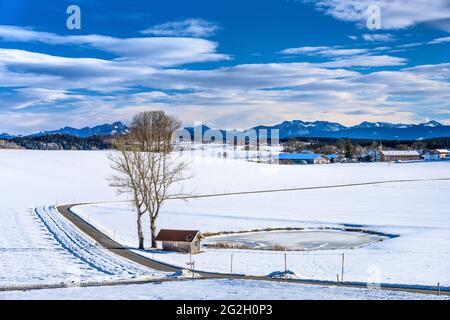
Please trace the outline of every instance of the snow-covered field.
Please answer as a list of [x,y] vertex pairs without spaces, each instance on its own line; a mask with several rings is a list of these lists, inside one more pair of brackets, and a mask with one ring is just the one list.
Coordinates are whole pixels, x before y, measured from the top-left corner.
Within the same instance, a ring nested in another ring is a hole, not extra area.
[[50,285],[62,283],[127,279],[132,278],[152,278],[165,276],[161,273],[142,267],[122,259],[95,245],[94,241],[83,235],[53,209],[48,207],[22,211],[10,210],[1,210],[0,259],[1,263],[0,276],[0,286],[23,285]]
[[[345,280],[362,282],[373,281],[384,283],[429,285],[434,286],[440,281],[441,285],[450,286],[450,235],[449,202],[450,182],[421,182],[319,190],[298,191],[198,199],[189,202],[173,201],[167,204],[159,222],[159,228],[199,229],[204,232],[239,231],[271,227],[341,228],[352,227],[398,235],[398,237],[355,249],[287,252],[288,269],[306,279],[335,280],[341,269],[341,255],[345,252]],[[244,250],[205,249],[203,253],[194,256],[196,268],[211,271],[229,272],[233,253],[233,272],[256,275],[266,275],[274,271],[284,270],[284,252]],[[111,236],[115,231],[116,239],[130,246],[136,246],[135,235],[134,214],[132,208],[127,204],[116,203],[81,206],[74,208],[75,212],[94,223]],[[185,267],[187,259],[185,254],[149,251],[140,253]]]
[[6,292],[0,292],[0,299],[54,299],[58,300],[80,299],[87,300],[91,299],[102,300],[159,300],[170,299],[183,300],[187,299],[202,300],[214,299],[227,300],[333,300],[349,300],[353,299],[364,300],[377,300],[384,299],[397,300],[448,299],[447,296],[428,295],[370,289],[353,289],[338,287],[329,287],[247,280],[195,280],[193,281],[169,282],[150,284],[81,288],[56,289],[46,290]]
[[[95,157],[105,159],[105,154],[90,153],[12,151],[0,150],[0,286],[24,286],[47,285],[85,281],[98,281],[137,278],[150,278],[166,276],[159,272],[141,267],[119,258],[96,246],[92,240],[81,233],[52,208],[44,204],[53,204],[59,200],[70,203],[76,197],[95,199],[103,194],[107,197],[114,197],[114,192],[110,190],[103,178],[96,177],[95,173],[102,173],[103,167],[95,168]],[[94,162],[87,161],[91,155]],[[108,167],[104,171],[107,176]]]
[[[197,228],[204,232],[243,230],[270,227],[324,227],[341,228],[346,225],[400,235],[399,237],[357,249],[298,252],[288,252],[288,268],[304,278],[335,280],[340,269],[341,253],[345,251],[346,267],[346,280],[431,285],[450,285],[450,232],[449,201],[450,181],[428,181],[354,187],[206,198],[188,201],[172,201],[167,203],[161,216],[159,227],[182,228]],[[46,151],[24,151],[0,150],[0,280],[1,284],[16,284],[63,281],[78,277],[85,279],[103,279],[104,275],[75,256],[60,243],[31,208],[42,207],[58,203],[91,202],[108,202],[122,200],[108,184],[107,178],[112,175],[106,152]],[[184,190],[200,194],[315,186],[397,179],[424,179],[450,177],[450,163],[348,164],[306,166],[282,166],[221,159],[202,151],[194,153],[190,165],[193,178],[185,184]],[[196,268],[228,272],[231,252],[234,257],[233,272],[267,274],[284,268],[283,253],[277,252],[222,250],[207,250],[195,257]],[[135,245],[134,228],[134,216],[127,204],[111,203],[77,207],[78,213],[124,244]],[[187,260],[185,255],[175,254],[143,252],[159,259],[184,266]],[[178,284],[162,284],[173,287]],[[52,219],[56,216],[49,210]]]

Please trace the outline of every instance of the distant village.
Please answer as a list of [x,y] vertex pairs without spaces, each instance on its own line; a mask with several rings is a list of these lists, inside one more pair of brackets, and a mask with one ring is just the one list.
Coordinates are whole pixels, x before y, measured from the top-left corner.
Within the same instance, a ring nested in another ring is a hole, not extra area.
[[[435,161],[450,160],[450,152],[449,148],[441,147],[435,148],[440,145],[440,140],[432,140],[427,142],[421,141],[400,142],[390,141],[382,142],[370,141],[360,141],[348,139],[339,139],[335,141],[314,141],[312,142],[295,140],[284,142],[282,151],[279,155],[279,162],[283,164],[313,164],[367,162],[392,162],[415,161]],[[443,141],[442,144],[447,145],[448,141]]]
[[450,150],[446,149],[424,150],[384,150],[380,149],[380,150],[361,155],[356,158],[349,158],[344,155],[334,154],[320,154],[314,153],[308,150],[304,150],[299,153],[281,153],[277,156],[280,164],[317,164],[340,163],[371,162],[394,162],[417,161],[433,161],[450,160]]
[[441,145],[448,146],[449,139],[443,138],[441,139],[432,139],[428,141],[372,141],[348,139],[309,139],[305,141],[297,139],[282,141],[273,145],[269,143],[259,145],[246,141],[228,141],[224,143],[217,143],[213,141],[204,141],[195,147],[190,143],[177,142],[178,150],[201,149],[208,156],[215,155],[219,158],[242,159],[253,162],[270,163],[276,163],[288,165],[297,165],[343,163],[376,162],[399,162],[422,161],[450,161],[450,149]]

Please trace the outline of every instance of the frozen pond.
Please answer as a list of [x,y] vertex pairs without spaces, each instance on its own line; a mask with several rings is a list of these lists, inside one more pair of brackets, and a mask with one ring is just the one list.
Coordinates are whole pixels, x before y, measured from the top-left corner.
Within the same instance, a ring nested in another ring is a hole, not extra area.
[[205,239],[205,244],[210,247],[221,248],[253,249],[266,250],[317,250],[348,249],[358,247],[382,240],[388,239],[388,237],[373,234],[335,230],[297,230],[293,231],[283,230],[281,231],[268,231],[254,232],[224,235],[209,237]]

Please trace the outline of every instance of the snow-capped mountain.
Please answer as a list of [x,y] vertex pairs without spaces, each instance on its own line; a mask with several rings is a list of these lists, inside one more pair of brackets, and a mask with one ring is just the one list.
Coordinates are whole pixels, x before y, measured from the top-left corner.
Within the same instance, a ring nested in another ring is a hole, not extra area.
[[375,139],[390,140],[410,140],[425,139],[441,137],[450,137],[450,127],[442,124],[436,121],[430,121],[425,123],[417,124],[390,123],[386,122],[370,122],[366,121],[354,126],[347,127],[338,123],[322,121],[306,122],[298,120],[292,121],[285,121],[277,125],[271,126],[260,126],[252,128],[254,129],[279,129],[279,135],[281,139],[300,137],[333,138]]
[[396,140],[413,140],[434,138],[443,137],[450,137],[450,126],[446,126],[436,121],[429,121],[429,122],[418,124],[397,124],[382,122],[364,122],[355,126],[349,127],[334,134],[329,134],[325,133],[325,137],[342,138],[371,139]]
[[[244,131],[255,130],[258,134],[259,130],[268,130],[268,138],[270,138],[270,130],[275,129],[279,129],[279,139],[285,139],[299,137],[332,138],[346,138],[363,139],[386,140],[409,140],[426,139],[440,137],[450,137],[450,126],[443,125],[436,121],[431,121],[419,124],[411,124],[380,122],[370,122],[366,121],[354,126],[347,127],[336,122],[318,121],[310,122],[298,120],[286,121],[272,126],[257,126]],[[210,128],[204,125],[201,129],[203,133]],[[193,134],[194,128],[191,127],[186,129]],[[225,137],[225,130],[215,129],[221,131]]]
[[0,135],[0,139],[11,139],[15,137],[16,136],[11,135],[7,133],[1,133]]
[[365,121],[358,125],[352,126],[352,128],[406,128],[411,126],[412,125],[404,124],[397,124],[386,122],[371,122]]
[[87,127],[79,129],[70,127],[65,127],[57,130],[49,131],[43,131],[30,136],[39,136],[55,134],[66,134],[80,137],[101,136],[111,135],[118,134],[124,134],[128,132],[128,127],[121,122],[115,122],[111,124],[105,124],[92,127]]
[[442,124],[436,121],[433,120],[426,123],[422,123],[421,125],[423,126],[432,127],[438,127],[443,126]]
[[307,122],[299,120],[295,120],[291,121],[285,121],[280,124],[273,126],[259,126],[251,128],[258,131],[261,129],[278,129],[279,131],[280,138],[283,139],[291,137],[314,136],[320,135],[324,132],[337,132],[346,128],[346,127],[338,123],[323,121]]

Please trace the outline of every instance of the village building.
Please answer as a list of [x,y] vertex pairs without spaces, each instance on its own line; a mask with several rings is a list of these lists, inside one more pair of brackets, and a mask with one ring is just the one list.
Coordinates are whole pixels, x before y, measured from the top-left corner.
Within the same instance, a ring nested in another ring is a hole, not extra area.
[[424,152],[422,155],[423,160],[428,161],[436,161],[440,160],[440,155],[433,152]]
[[437,149],[433,150],[433,153],[437,155],[441,160],[444,159],[445,159],[450,156],[450,150],[444,149]]
[[337,163],[339,158],[340,157],[336,154],[330,154],[325,156],[330,160],[331,163]]
[[330,163],[330,159],[326,156],[321,154],[303,153],[283,153],[278,155],[278,160],[280,164],[326,164]]
[[203,237],[199,230],[181,230],[161,229],[159,233],[156,238],[156,241],[162,242],[162,249],[166,251],[172,251],[190,253],[199,253],[201,248],[201,240]]
[[380,152],[381,156],[381,161],[383,162],[398,161],[408,161],[421,160],[421,156],[419,152],[415,151],[396,150],[388,151],[383,150]]

